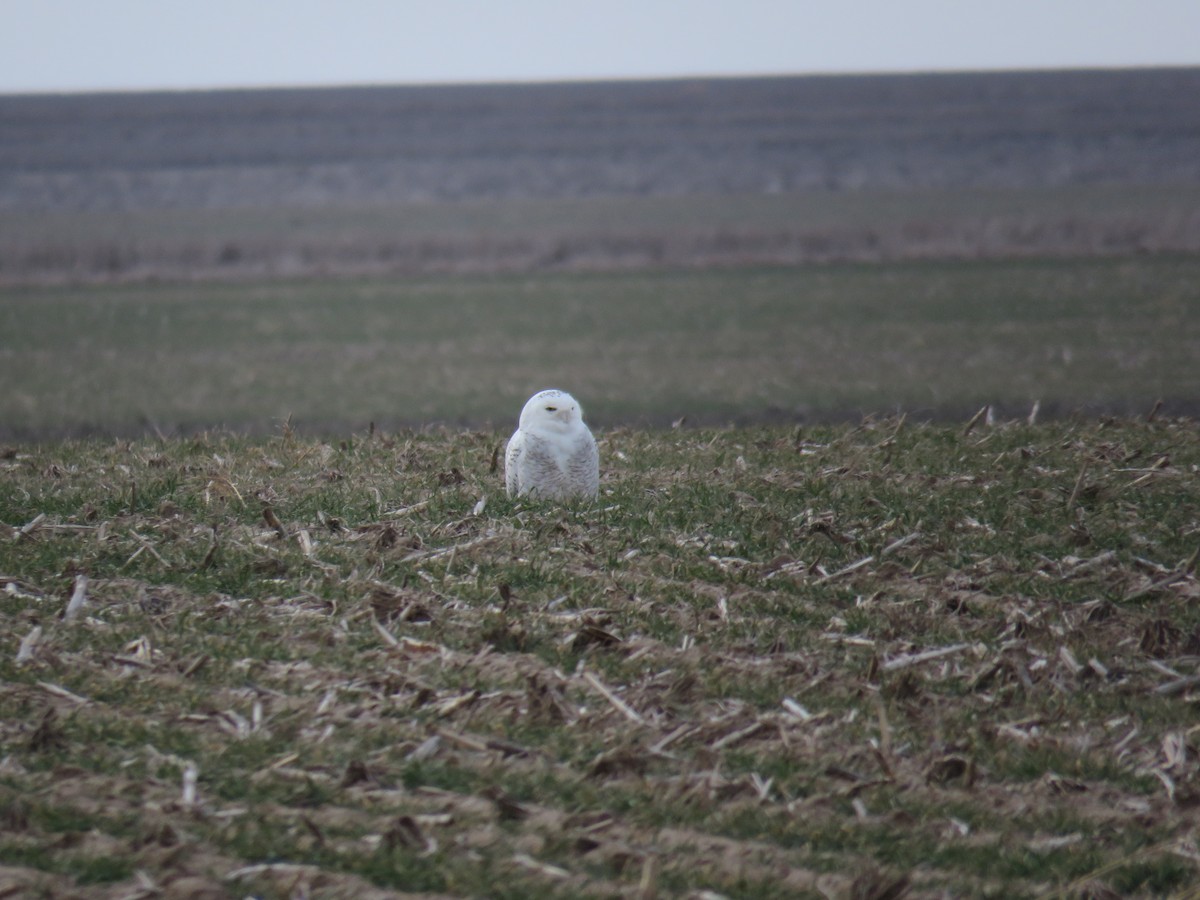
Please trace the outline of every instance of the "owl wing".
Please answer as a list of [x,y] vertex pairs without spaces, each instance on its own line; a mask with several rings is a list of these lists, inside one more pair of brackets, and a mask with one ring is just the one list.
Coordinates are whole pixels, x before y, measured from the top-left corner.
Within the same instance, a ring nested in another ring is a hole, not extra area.
[[512,436],[507,445],[505,457],[505,474],[506,492],[509,497],[516,497],[520,490],[519,468],[524,449],[524,434],[518,429]]

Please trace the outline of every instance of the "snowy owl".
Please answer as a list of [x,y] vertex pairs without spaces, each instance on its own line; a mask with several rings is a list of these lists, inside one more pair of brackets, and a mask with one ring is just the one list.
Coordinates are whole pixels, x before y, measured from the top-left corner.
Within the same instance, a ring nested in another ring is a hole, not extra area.
[[511,497],[527,495],[543,499],[592,498],[597,497],[599,484],[599,462],[596,442],[583,420],[581,407],[570,394],[559,390],[543,390],[527,401],[520,415],[518,428],[508,442],[505,458],[505,475],[507,494]]

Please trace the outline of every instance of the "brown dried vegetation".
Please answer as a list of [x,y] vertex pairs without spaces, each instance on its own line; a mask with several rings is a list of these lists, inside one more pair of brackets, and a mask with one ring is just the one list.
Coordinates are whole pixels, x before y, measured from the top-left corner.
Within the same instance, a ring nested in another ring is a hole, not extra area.
[[271,441],[209,436],[154,444],[54,443],[0,453],[0,632],[0,896],[160,897],[585,896],[1156,896],[1182,890],[1200,875],[1197,841],[1199,667],[1200,430],[1190,421],[986,425],[964,428],[869,420],[856,427],[600,433],[605,476],[597,505],[563,508],[507,500],[492,462],[498,434],[445,431],[360,435],[332,445],[285,434]]

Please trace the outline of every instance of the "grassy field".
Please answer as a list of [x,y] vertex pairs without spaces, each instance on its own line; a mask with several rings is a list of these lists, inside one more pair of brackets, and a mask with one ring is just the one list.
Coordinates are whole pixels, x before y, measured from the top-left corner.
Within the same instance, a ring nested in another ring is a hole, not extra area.
[[[583,897],[1200,897],[1200,582],[1200,209],[1189,70],[1145,71],[4,98],[0,159],[0,897],[162,898]],[[603,487],[597,502],[563,507],[506,499],[498,459],[525,398],[550,385],[573,391],[600,439]]]
[[[507,897],[680,896],[704,890],[731,897],[1184,896],[1200,875],[1196,811],[1200,511],[1200,432],[1194,422],[1157,419],[927,425],[892,417],[850,425],[693,431],[600,430],[603,488],[597,504],[561,508],[506,500],[495,461],[502,430],[361,431],[327,442],[293,434],[12,445],[0,454],[0,895],[368,897],[386,892]],[[819,271],[816,281],[862,275]]]
[[596,424],[791,420],[837,418],[903,410],[922,416],[962,416],[986,403],[1023,415],[1039,400],[1044,414],[1076,410],[1145,412],[1160,398],[1171,412],[1192,412],[1200,390],[1200,258],[1151,256],[1134,259],[928,263],[443,278],[11,288],[0,291],[0,353],[7,388],[0,397],[0,433],[21,437],[86,433],[189,432],[215,426],[270,434],[290,418],[300,430],[334,432],[435,422],[511,425],[526,396],[550,384],[572,390]]

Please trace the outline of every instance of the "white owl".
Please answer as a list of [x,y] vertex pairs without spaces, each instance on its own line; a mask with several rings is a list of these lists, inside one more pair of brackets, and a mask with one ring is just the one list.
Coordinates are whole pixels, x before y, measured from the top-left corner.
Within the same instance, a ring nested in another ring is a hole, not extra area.
[[508,442],[505,458],[505,478],[508,497],[529,496],[544,499],[593,498],[597,496],[599,485],[599,461],[597,445],[592,434],[584,422],[580,405],[570,394],[559,390],[543,390],[529,399],[520,413],[519,426]]

